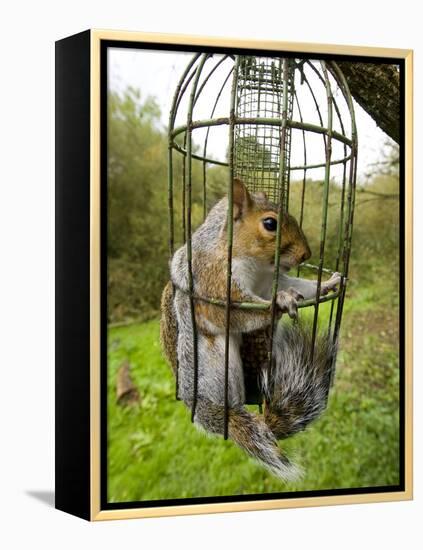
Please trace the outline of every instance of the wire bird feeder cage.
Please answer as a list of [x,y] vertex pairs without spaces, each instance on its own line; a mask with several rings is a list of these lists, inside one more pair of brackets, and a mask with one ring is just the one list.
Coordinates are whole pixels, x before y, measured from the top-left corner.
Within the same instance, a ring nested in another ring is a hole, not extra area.
[[[272,336],[275,323],[277,285],[273,285],[272,296],[268,305],[230,302],[233,230],[232,217],[228,214],[228,238],[227,291],[226,300],[194,295],[191,253],[193,189],[201,188],[203,219],[207,214],[208,175],[217,164],[227,167],[228,212],[232,212],[234,178],[240,178],[251,192],[263,191],[278,207],[277,243],[279,242],[282,215],[290,210],[291,189],[296,185],[297,218],[301,229],[307,221],[307,193],[310,186],[318,186],[321,194],[321,219],[312,231],[318,239],[318,253],[313,263],[301,264],[296,274],[303,274],[307,271],[317,273],[316,298],[299,302],[298,307],[311,309],[313,320],[312,344],[314,349],[320,305],[329,301],[328,327],[335,343],[338,339],[347,283],[352,232],[357,161],[357,138],[353,102],[345,78],[335,62],[261,56],[221,55],[198,53],[189,62],[176,88],[170,113],[169,128],[169,198],[170,255],[173,256],[175,245],[175,205],[181,205],[182,237],[187,246],[191,312],[198,298],[226,308],[225,408],[224,437],[228,436],[228,367],[229,325],[231,311],[234,307],[247,309],[270,308],[272,322],[270,328],[243,335],[241,350],[248,403],[261,405],[261,398],[254,383],[258,369],[272,356]],[[336,230],[335,252],[330,266],[325,259],[329,206],[329,200],[335,188],[336,204],[331,204],[330,216]],[[343,276],[337,292],[320,296],[322,275],[329,276],[337,271]],[[220,131],[214,142],[226,147],[226,158],[219,160],[210,152],[213,132]],[[202,167],[202,182],[193,181],[193,166],[197,161]],[[174,180],[177,167],[183,173],[180,193]],[[279,251],[276,245],[275,260],[275,281],[279,271]],[[195,315],[192,313],[194,345],[195,341]],[[198,369],[195,352],[193,369]],[[178,391],[178,377],[176,371],[176,391]],[[193,395],[193,410],[197,398]]]

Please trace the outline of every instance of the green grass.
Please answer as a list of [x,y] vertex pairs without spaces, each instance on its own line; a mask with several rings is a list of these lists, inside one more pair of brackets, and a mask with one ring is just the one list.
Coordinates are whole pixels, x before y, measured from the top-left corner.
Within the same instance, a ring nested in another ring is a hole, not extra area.
[[[281,447],[305,469],[305,476],[300,482],[283,484],[256,464],[230,441],[204,435],[191,424],[189,412],[183,404],[175,400],[174,378],[161,353],[158,320],[109,330],[108,383],[108,500],[114,502],[278,492],[391,485],[399,483],[399,433],[398,314],[395,294],[370,284],[362,287],[351,285],[350,298],[346,302],[337,372],[326,412],[304,432],[280,443]],[[129,360],[133,379],[140,392],[140,405],[125,408],[116,404],[116,373],[123,360]],[[320,314],[327,317],[329,307],[325,306]]]

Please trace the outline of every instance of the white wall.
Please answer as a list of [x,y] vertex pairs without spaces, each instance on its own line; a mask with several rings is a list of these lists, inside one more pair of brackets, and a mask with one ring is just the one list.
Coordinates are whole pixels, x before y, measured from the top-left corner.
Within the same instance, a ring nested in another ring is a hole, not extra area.
[[[54,74],[54,40],[90,27],[284,40],[415,48],[415,140],[416,162],[421,161],[422,137],[418,121],[422,121],[422,34],[418,3],[411,0],[375,2],[356,0],[349,6],[341,0],[284,2],[280,0],[268,0],[263,4],[264,14],[257,17],[258,3],[216,0],[212,2],[165,0],[155,2],[119,0],[56,2],[3,1],[1,13],[0,86],[0,186],[0,258],[1,296],[0,305],[1,341],[0,416],[2,428],[0,434],[0,495],[1,516],[0,543],[7,538],[6,548],[87,548],[122,549],[126,547],[226,549],[232,546],[259,549],[271,545],[280,548],[346,549],[391,548],[421,548],[423,507],[421,466],[422,462],[422,375],[420,366],[421,342],[416,341],[415,379],[415,496],[415,502],[321,508],[148,520],[119,521],[92,525],[54,510],[30,492],[37,493],[49,501],[53,487],[53,403],[54,348],[53,333],[54,297],[53,292]],[[417,215],[422,204],[421,166],[415,166],[415,202]],[[416,270],[421,261],[422,216],[416,215]],[[422,306],[422,292],[416,288],[416,310]],[[420,330],[416,322],[416,340]]]

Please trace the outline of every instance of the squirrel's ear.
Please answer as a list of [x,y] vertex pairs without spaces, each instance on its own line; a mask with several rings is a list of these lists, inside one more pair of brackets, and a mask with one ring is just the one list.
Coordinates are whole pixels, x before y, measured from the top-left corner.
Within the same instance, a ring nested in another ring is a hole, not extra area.
[[252,200],[247,188],[243,182],[240,179],[236,178],[233,181],[233,194],[234,216],[234,221],[244,216],[251,206]]

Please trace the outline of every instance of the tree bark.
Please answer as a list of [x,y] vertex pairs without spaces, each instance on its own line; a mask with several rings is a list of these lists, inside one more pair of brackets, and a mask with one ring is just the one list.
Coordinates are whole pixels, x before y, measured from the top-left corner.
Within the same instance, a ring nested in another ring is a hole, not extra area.
[[352,95],[357,102],[371,117],[382,130],[398,144],[400,140],[400,100],[399,71],[397,65],[387,64],[337,62],[345,76]]
[[139,403],[140,399],[139,391],[134,384],[131,378],[130,373],[130,366],[128,361],[124,361],[120,367],[117,373],[116,387],[117,403],[122,406],[129,405],[134,405]]

